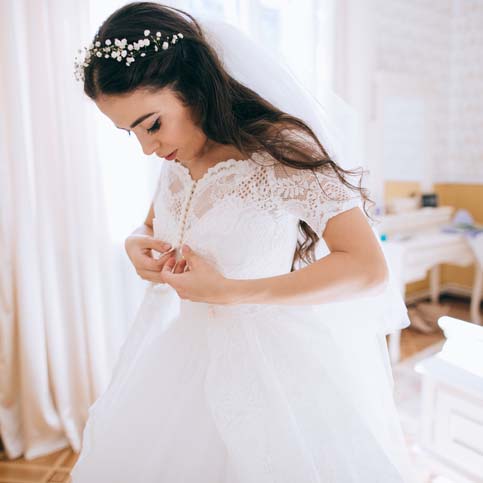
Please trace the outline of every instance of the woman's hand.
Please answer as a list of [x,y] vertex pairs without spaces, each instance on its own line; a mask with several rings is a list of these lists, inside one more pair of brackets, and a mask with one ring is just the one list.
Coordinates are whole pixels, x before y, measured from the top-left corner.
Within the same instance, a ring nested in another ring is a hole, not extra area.
[[218,304],[226,304],[230,303],[227,289],[228,285],[228,280],[206,260],[192,250],[187,245],[183,245],[182,250],[183,258],[176,263],[174,256],[171,256],[163,267],[161,273],[163,280],[171,286],[178,294],[181,299],[186,299],[191,301]]
[[[161,271],[164,265],[172,254],[171,245],[148,235],[138,234],[132,234],[125,241],[125,248],[129,258],[135,268],[138,275],[145,280],[156,283],[163,283],[161,276]],[[163,254],[159,259],[154,259],[151,254],[151,248]]]

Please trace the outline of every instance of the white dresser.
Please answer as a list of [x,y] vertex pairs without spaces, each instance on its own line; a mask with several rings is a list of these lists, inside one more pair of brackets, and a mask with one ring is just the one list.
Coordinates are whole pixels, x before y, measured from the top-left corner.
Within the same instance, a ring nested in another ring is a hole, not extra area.
[[483,482],[483,327],[449,317],[442,317],[439,321],[440,327],[444,330],[446,341],[441,351],[435,355],[416,363],[415,370],[422,376],[421,411],[420,409],[421,429],[419,441],[420,448],[431,460],[443,475],[458,483]]

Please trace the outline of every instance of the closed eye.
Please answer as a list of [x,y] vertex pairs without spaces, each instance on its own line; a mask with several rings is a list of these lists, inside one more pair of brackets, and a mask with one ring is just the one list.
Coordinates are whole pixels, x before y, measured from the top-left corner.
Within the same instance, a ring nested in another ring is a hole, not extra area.
[[160,118],[158,117],[151,127],[147,129],[147,131],[150,135],[151,134],[159,130],[160,126]]

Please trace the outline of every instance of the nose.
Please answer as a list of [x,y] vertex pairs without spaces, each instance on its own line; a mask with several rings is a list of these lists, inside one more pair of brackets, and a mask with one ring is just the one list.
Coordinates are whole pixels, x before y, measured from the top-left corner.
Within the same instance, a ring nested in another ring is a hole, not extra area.
[[149,156],[150,155],[154,153],[158,148],[159,150],[159,143],[157,140],[150,137],[144,136],[138,136],[138,140],[141,145],[144,154]]
[[145,155],[150,155],[154,153],[158,148],[159,144],[155,142],[145,142],[141,144],[142,148],[143,151]]

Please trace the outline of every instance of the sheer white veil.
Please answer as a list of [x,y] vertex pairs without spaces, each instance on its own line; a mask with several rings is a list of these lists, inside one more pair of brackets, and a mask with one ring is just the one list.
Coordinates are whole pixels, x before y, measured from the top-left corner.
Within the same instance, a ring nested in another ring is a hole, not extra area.
[[300,118],[310,126],[333,160],[345,170],[364,165],[360,147],[360,124],[357,112],[352,108],[328,86],[322,89],[323,105],[306,89],[293,73],[289,66],[276,58],[274,54],[262,44],[258,43],[233,25],[216,19],[201,16],[197,17],[208,40],[218,53],[228,73],[240,82],[253,90],[284,112]]
[[[356,111],[326,85],[322,95],[323,105],[306,89],[286,64],[279,60],[265,47],[251,38],[233,25],[210,17],[197,15],[196,19],[200,24],[208,41],[215,49],[229,74],[243,84],[253,90],[281,110],[301,119],[309,125],[333,160],[344,169],[354,169],[365,164],[361,154],[361,123]],[[375,311],[374,322],[382,333],[386,334],[410,325],[407,310],[400,292],[399,284],[390,272],[390,280],[385,290],[379,295],[356,299],[354,303],[365,303]],[[344,303],[344,307],[352,304]],[[354,183],[355,179],[349,179]]]

